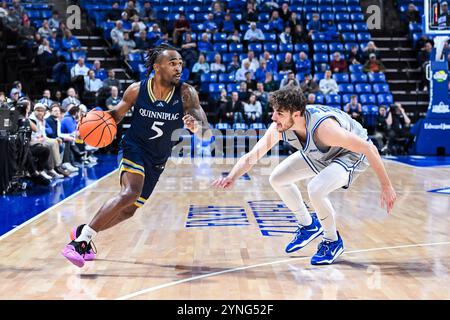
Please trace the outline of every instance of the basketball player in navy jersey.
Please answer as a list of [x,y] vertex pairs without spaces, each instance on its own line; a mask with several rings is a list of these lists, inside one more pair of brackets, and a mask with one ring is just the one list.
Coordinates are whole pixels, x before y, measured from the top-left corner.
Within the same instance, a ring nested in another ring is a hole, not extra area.
[[132,217],[138,208],[142,207],[151,194],[158,180],[164,169],[165,164],[171,153],[173,143],[171,139],[172,133],[177,129],[185,127],[203,139],[210,139],[211,133],[206,115],[200,105],[197,92],[192,86],[180,82],[183,62],[180,54],[173,47],[163,44],[150,50],[146,64],[149,76],[154,70],[154,76],[143,81],[130,85],[125,92],[122,101],[109,112],[118,124],[134,105],[134,110],[130,127],[127,131],[122,141],[120,172],[121,191],[113,198],[105,202],[89,224],[80,225],[71,232],[71,241],[64,249],[62,253],[67,259],[78,267],[82,267],[86,261],[95,259],[95,254],[91,242],[98,232],[108,229],[123,221]]
[[[278,142],[283,140],[299,150],[288,157],[275,168],[269,179],[272,186],[286,205],[297,217],[299,224],[295,237],[286,247],[286,252],[290,253],[299,250],[323,233],[323,239],[311,261],[312,265],[332,264],[344,250],[342,238],[336,229],[334,209],[328,197],[331,192],[341,188],[347,188],[370,164],[378,177],[381,187],[381,204],[390,212],[396,199],[396,195],[377,150],[368,138],[366,129],[341,110],[321,105],[307,105],[301,88],[288,86],[271,94],[269,101],[274,111],[272,117],[273,123],[251,151],[239,160],[227,177],[216,179],[212,185],[224,188],[230,187],[238,178],[244,174]],[[307,187],[309,198],[318,216],[309,214],[295,182],[312,178]]]

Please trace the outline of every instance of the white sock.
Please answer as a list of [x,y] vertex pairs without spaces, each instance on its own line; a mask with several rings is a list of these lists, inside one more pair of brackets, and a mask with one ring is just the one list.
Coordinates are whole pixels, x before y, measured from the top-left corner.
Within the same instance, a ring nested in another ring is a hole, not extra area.
[[299,225],[304,226],[308,226],[312,224],[312,218],[305,206],[303,204],[303,208],[302,208],[299,210],[294,212],[294,213],[297,218]]
[[338,240],[338,236],[337,233],[336,228],[331,228],[331,230],[329,229],[325,230],[324,228],[324,233],[323,238],[332,242],[336,241]]
[[75,241],[79,242],[84,241],[88,243],[93,240],[93,239],[97,234],[97,232],[87,225],[86,224],[83,228],[79,237],[77,237]]

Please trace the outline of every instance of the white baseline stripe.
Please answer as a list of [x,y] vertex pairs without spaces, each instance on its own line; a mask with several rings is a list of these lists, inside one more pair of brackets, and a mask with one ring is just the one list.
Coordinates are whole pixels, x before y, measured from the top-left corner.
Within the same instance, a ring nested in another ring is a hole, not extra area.
[[[288,262],[293,262],[303,260],[310,259],[310,257],[301,257],[299,258],[293,258],[263,263],[235,268],[193,277],[171,282],[146,289],[133,293],[117,298],[115,300],[125,300],[133,298],[137,296],[156,291],[165,288],[178,285],[184,283],[215,276],[228,273],[256,268],[266,266],[280,264]],[[450,241],[448,242],[442,242],[430,243],[416,244],[404,245],[385,247],[366,249],[356,250],[345,252],[344,251],[343,255],[347,254],[367,252],[386,250],[395,249],[400,249],[405,248],[426,246],[445,245],[450,245]]]
[[0,237],[0,241],[4,239],[10,235],[21,229],[27,225],[38,219],[57,207],[61,205],[69,200],[73,198],[82,192],[94,186],[99,182],[105,179],[116,172],[119,169],[115,169],[115,170],[107,174],[98,180],[87,186],[78,191],[70,196],[66,198],[49,208],[37,215],[18,226],[1,236]]

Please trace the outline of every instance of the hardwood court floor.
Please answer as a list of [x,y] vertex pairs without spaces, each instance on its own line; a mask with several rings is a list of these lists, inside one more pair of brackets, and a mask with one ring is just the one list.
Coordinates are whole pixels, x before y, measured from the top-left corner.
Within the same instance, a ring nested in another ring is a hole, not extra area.
[[[87,223],[104,201],[114,195],[118,189],[118,176],[117,172],[50,210],[44,215],[14,232],[0,241],[0,299],[285,299],[450,299],[450,196],[426,191],[450,186],[450,168],[416,168],[386,161],[387,168],[398,194],[398,199],[392,215],[388,216],[379,206],[379,190],[376,178],[371,168],[365,172],[348,191],[337,191],[331,197],[337,212],[338,229],[343,237],[346,251],[332,266],[311,266],[309,261],[316,249],[319,239],[292,255],[285,254],[284,249],[293,235],[263,236],[248,201],[279,199],[269,185],[268,176],[260,173],[269,171],[267,167],[258,165],[250,173],[250,180],[240,180],[231,191],[214,191],[208,186],[212,179],[231,169],[231,164],[210,165],[205,161],[201,165],[169,164],[150,200],[133,218],[112,229],[100,233],[95,242],[99,252],[97,261],[87,263],[82,269],[73,266],[60,255],[60,251],[67,242],[70,228],[78,224]],[[210,206],[235,206],[244,208],[243,219],[249,220],[246,226],[219,226],[187,228],[189,207]],[[304,185],[300,183],[302,193],[308,203]]]

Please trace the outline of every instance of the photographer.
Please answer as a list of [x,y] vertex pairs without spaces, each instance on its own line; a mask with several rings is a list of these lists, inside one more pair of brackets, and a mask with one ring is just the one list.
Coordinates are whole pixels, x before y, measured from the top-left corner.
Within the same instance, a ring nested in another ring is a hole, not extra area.
[[396,103],[391,106],[386,121],[388,128],[388,145],[389,153],[394,154],[407,154],[410,147],[413,141],[414,135],[410,133],[409,128],[411,121],[405,112],[403,108],[400,103]]

